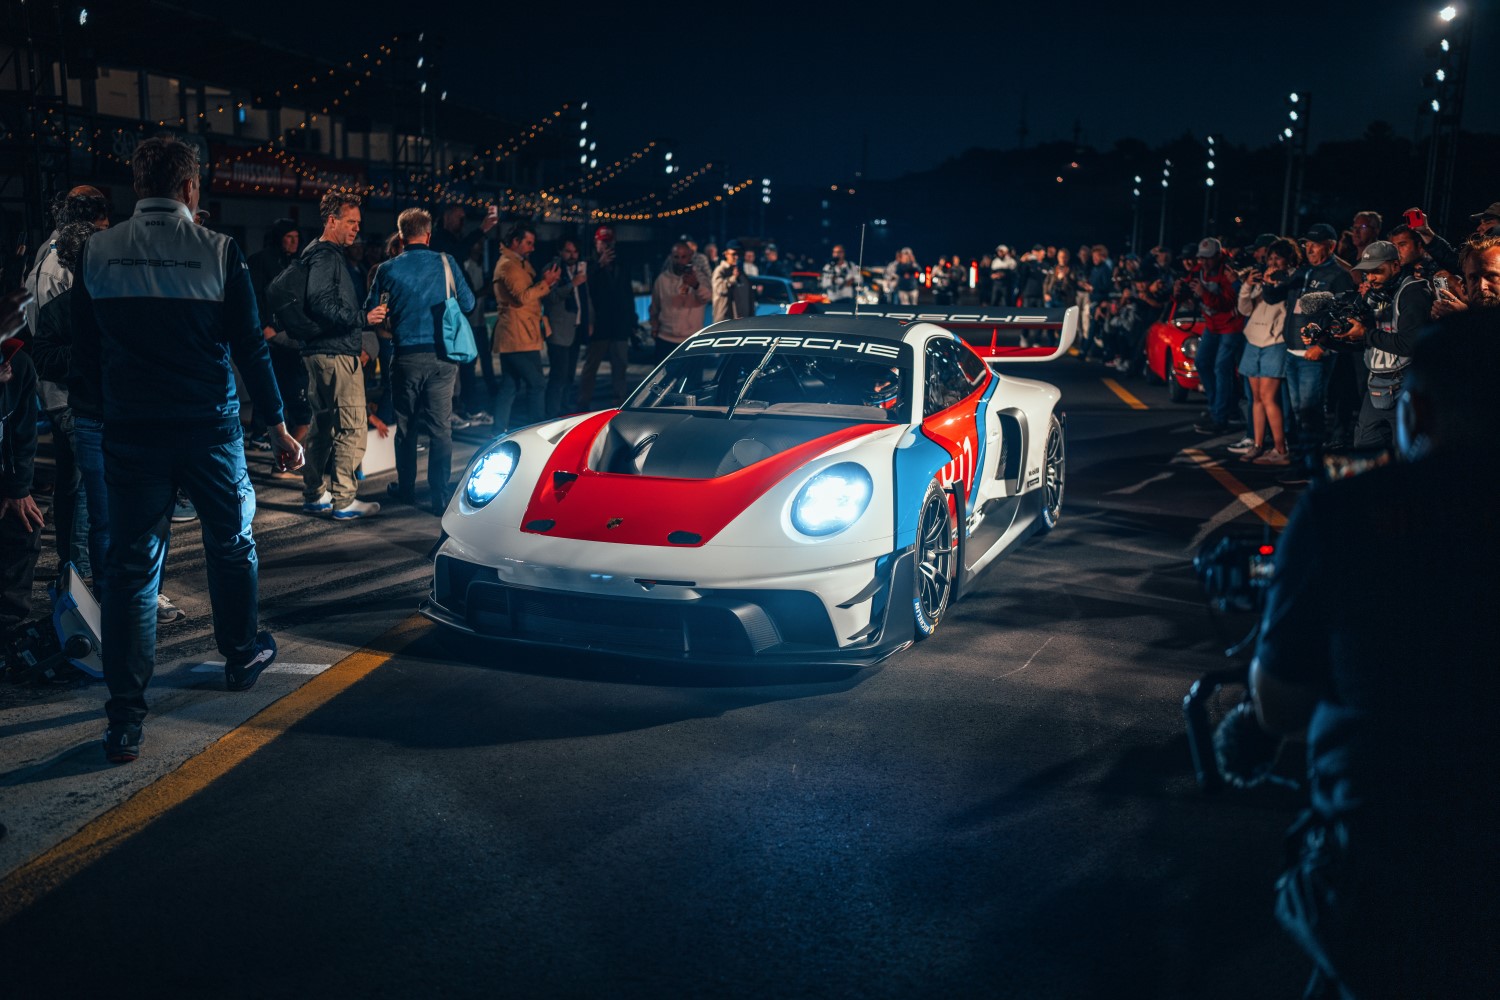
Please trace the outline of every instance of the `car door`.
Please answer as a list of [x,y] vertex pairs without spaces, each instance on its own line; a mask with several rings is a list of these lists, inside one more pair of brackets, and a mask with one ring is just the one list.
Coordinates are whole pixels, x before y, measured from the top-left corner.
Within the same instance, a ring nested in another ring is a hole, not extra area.
[[980,425],[984,391],[993,376],[976,356],[974,365],[965,365],[963,354],[973,355],[953,335],[931,337],[925,345],[922,393],[924,433],[947,451],[951,460],[940,472],[940,481],[945,488],[962,483],[963,516],[971,515],[985,442]]

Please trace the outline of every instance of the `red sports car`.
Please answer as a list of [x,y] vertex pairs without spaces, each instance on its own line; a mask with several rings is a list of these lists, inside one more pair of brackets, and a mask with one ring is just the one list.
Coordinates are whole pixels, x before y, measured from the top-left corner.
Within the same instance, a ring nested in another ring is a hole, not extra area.
[[1167,384],[1171,401],[1175,403],[1187,402],[1191,391],[1202,391],[1196,361],[1196,356],[1204,324],[1202,316],[1178,315],[1174,312],[1168,319],[1151,325],[1146,336],[1146,373],[1148,380]]

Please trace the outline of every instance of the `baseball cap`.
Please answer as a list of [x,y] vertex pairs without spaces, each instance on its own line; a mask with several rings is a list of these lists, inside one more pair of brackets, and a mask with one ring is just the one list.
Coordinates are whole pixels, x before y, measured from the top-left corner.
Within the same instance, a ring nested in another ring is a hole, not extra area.
[[1470,216],[1471,220],[1478,220],[1485,217],[1491,217],[1500,218],[1500,200],[1492,203],[1485,209]]
[[996,248],[996,253],[1008,253],[1010,248],[1004,244],[999,244]]
[[1393,243],[1384,240],[1371,242],[1361,254],[1358,262],[1353,265],[1354,269],[1363,271],[1375,269],[1386,263],[1395,263],[1400,259],[1397,249]]
[[1033,246],[1032,249],[1033,252],[1038,251],[1045,251],[1045,246],[1039,243]]
[[1303,239],[1320,242],[1335,241],[1339,238],[1336,230],[1330,225],[1326,223],[1320,223],[1310,226]]
[[738,239],[730,239],[725,245],[723,249],[728,250],[741,251],[744,247]]
[[1275,234],[1269,233],[1264,233],[1259,235],[1251,246],[1252,250],[1269,248],[1278,238]]
[[1198,249],[1197,245],[1192,243],[1188,243],[1183,245],[1178,255],[1182,259],[1189,259],[1195,257]]
[[1206,237],[1199,242],[1197,246],[1196,256],[1199,258],[1210,258],[1218,256],[1222,251],[1222,245],[1217,239],[1210,237]]
[[593,237],[595,241],[606,242],[613,242],[615,238],[614,230],[608,226],[598,226],[594,232]]

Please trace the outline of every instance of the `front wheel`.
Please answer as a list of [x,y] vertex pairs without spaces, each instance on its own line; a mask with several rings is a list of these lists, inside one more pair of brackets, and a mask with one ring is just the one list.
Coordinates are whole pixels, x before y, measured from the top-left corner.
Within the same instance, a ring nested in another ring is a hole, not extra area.
[[957,537],[950,496],[935,479],[929,486],[920,509],[915,559],[915,592],[913,600],[915,635],[919,642],[935,632],[951,599],[955,577]]
[[1176,404],[1188,402],[1188,390],[1178,381],[1173,368],[1172,354],[1168,352],[1165,358],[1165,369],[1170,401]]

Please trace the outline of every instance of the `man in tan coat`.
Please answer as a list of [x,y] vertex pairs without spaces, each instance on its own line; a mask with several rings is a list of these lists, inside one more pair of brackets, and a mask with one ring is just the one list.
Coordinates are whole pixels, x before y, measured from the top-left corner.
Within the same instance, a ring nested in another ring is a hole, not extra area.
[[[493,286],[498,306],[498,316],[494,331],[494,352],[500,354],[502,383],[498,394],[494,416],[496,432],[540,420],[545,386],[541,364],[541,353],[544,342],[542,323],[543,302],[561,276],[561,270],[556,263],[550,264],[539,279],[527,259],[535,247],[535,232],[525,223],[518,223],[509,230],[495,270]],[[512,422],[512,409],[519,396],[522,401],[518,418]]]

